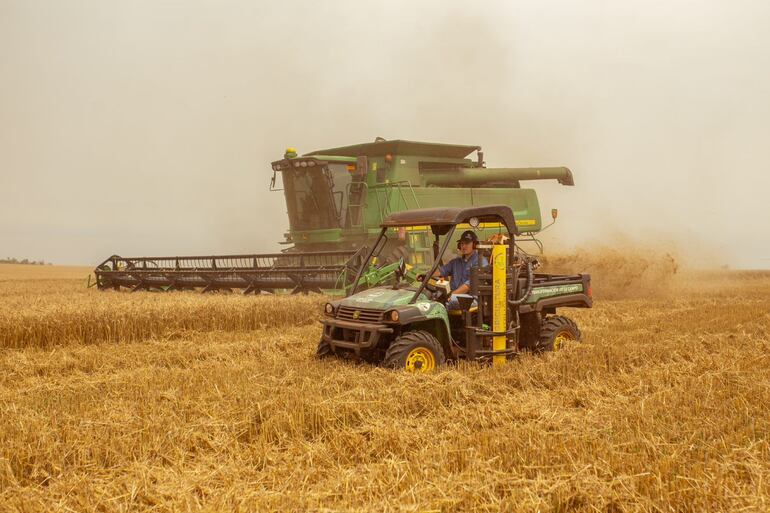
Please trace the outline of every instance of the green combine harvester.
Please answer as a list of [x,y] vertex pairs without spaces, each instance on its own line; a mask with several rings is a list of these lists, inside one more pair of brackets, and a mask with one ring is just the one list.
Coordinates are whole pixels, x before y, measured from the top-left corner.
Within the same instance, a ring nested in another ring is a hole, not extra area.
[[[289,291],[294,293],[331,292],[346,294],[380,233],[380,224],[392,213],[422,208],[506,205],[513,211],[520,234],[517,242],[533,242],[542,252],[542,245],[536,236],[544,228],[536,190],[520,186],[529,180],[555,180],[564,185],[574,185],[571,171],[565,167],[521,168],[486,168],[480,146],[431,143],[377,138],[374,142],[314,151],[303,155],[289,147],[282,158],[273,162],[270,190],[284,192],[289,220],[289,229],[282,244],[288,246],[281,252],[257,254],[155,257],[110,257],[95,268],[96,284],[100,289],[161,290],[241,290],[245,293]],[[365,268],[359,285],[374,286],[391,279],[398,263],[402,258],[410,268],[423,269],[432,266],[434,240],[429,227],[394,228],[386,238],[382,259]],[[477,228],[480,237],[501,232],[500,224],[490,223]]]

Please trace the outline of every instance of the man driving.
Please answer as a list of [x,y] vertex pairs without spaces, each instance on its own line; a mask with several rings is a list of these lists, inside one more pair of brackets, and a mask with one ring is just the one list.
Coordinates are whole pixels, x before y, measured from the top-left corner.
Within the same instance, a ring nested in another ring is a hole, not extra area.
[[487,259],[483,255],[480,259],[476,247],[478,240],[477,236],[473,230],[465,230],[457,241],[457,245],[460,255],[437,269],[438,274],[443,277],[450,277],[451,295],[447,302],[446,306],[448,310],[456,310],[460,308],[456,294],[468,294],[470,291],[470,272],[472,267],[477,266],[484,267],[488,265]]

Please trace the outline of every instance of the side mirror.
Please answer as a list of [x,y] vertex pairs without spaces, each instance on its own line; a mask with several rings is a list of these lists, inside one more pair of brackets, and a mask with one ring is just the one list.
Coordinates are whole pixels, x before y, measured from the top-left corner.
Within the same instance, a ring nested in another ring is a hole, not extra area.
[[399,289],[399,286],[406,274],[407,270],[405,261],[403,257],[401,257],[394,271],[394,276],[393,289],[395,290]]
[[406,263],[403,257],[402,256],[399,260],[398,265],[394,272],[398,282],[402,280],[406,273]]
[[551,216],[554,221],[557,219],[558,215],[558,209],[554,208],[552,209],[551,210]]

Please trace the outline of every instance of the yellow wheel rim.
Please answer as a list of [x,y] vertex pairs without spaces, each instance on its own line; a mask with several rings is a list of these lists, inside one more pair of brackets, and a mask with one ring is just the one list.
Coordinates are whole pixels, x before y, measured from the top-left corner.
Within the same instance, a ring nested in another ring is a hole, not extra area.
[[553,347],[555,352],[561,349],[565,343],[569,341],[574,340],[574,337],[571,332],[567,331],[562,331],[556,334],[554,341]]
[[407,356],[406,360],[405,369],[410,372],[429,372],[435,369],[436,365],[435,355],[429,349],[422,347],[418,347],[411,350]]

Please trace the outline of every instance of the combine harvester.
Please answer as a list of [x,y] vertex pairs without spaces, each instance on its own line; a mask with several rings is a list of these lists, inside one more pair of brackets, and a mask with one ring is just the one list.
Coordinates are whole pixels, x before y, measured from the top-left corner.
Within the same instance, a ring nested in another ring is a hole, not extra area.
[[[204,292],[239,289],[246,293],[286,291],[296,293],[329,291],[348,292],[373,243],[379,238],[381,222],[394,213],[418,208],[506,205],[512,208],[520,234],[517,242],[530,241],[543,248],[536,236],[543,229],[539,203],[535,190],[521,187],[522,181],[553,179],[564,185],[574,186],[572,174],[567,167],[527,168],[486,168],[482,147],[380,139],[374,142],[315,151],[301,156],[290,147],[283,158],[272,163],[271,191],[284,191],[290,227],[282,244],[289,246],[281,252],[263,254],[150,257],[109,257],[94,270],[99,289],[161,290],[165,291],[200,289]],[[390,237],[386,237],[382,260],[366,270],[359,285],[374,286],[392,278],[401,257],[410,267],[427,268],[433,264],[433,238],[429,226],[394,230]],[[479,235],[500,232],[500,225],[479,226]]]

